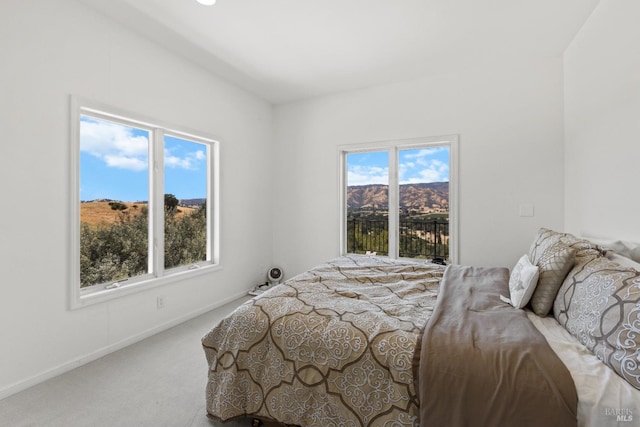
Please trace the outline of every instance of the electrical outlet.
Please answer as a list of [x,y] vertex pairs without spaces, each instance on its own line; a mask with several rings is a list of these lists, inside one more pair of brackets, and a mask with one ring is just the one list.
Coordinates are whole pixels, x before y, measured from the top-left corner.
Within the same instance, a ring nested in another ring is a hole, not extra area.
[[158,296],[157,299],[157,309],[162,309],[165,307],[165,303],[164,298],[163,296]]

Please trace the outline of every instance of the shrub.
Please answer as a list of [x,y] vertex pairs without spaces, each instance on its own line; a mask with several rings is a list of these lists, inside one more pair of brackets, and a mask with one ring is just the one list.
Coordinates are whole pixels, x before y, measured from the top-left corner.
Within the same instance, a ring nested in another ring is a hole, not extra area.
[[[117,281],[147,273],[148,265],[148,219],[146,206],[139,214],[132,214],[128,211],[121,211],[117,221],[112,224],[104,224],[97,227],[82,223],[80,231],[80,275],[81,287]],[[177,209],[170,209],[166,212],[165,225],[165,268],[170,268],[206,260],[207,229],[206,224],[206,208],[202,207],[191,214],[178,218],[175,214]]]

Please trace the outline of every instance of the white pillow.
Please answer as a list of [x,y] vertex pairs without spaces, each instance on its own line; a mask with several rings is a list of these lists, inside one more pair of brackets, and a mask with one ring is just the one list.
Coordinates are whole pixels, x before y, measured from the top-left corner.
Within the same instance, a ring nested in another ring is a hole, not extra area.
[[538,267],[532,264],[525,253],[519,260],[512,270],[510,277],[509,284],[511,305],[512,305],[516,308],[523,308],[529,302],[538,283],[539,271]]
[[632,259],[624,256],[612,251],[607,251],[605,256],[610,260],[625,268],[632,268],[636,270],[636,271],[640,271],[640,263],[636,262]]
[[633,242],[620,240],[615,241],[592,238],[586,238],[589,240],[599,246],[601,250],[605,252],[612,251],[627,258],[629,258],[636,262],[640,262],[640,243]]

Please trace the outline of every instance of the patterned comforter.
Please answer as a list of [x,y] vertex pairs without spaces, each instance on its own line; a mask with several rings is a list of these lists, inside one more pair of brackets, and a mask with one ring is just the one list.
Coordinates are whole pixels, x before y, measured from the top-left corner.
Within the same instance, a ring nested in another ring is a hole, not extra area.
[[209,368],[206,396],[208,413],[215,418],[225,420],[248,416],[299,426],[369,426],[376,425],[413,426],[417,424],[418,404],[413,378],[413,359],[417,340],[433,309],[444,267],[430,264],[351,255],[328,262],[299,275],[247,302],[213,328],[202,340]]

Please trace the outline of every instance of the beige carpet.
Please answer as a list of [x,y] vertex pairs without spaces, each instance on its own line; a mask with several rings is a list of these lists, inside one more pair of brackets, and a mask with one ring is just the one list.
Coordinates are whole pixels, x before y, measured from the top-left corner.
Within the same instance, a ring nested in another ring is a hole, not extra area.
[[238,420],[224,424],[211,421],[206,417],[204,395],[207,373],[206,361],[200,343],[202,336],[219,320],[247,299],[241,299],[95,361],[0,401],[0,425],[8,427],[147,427],[228,427],[251,426],[250,420]]

